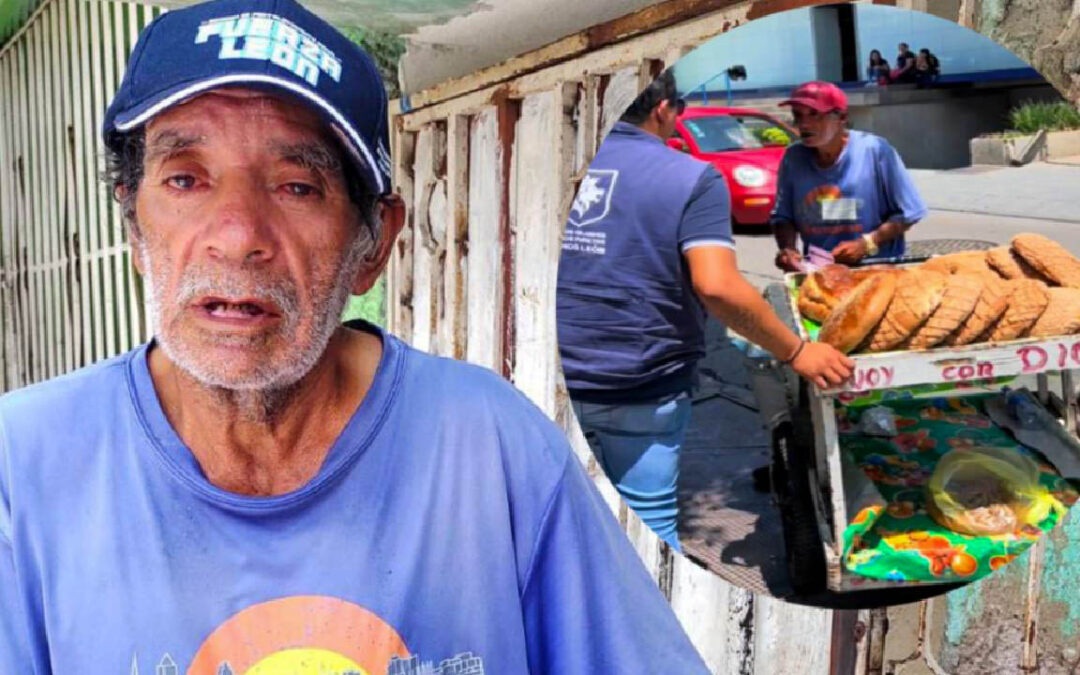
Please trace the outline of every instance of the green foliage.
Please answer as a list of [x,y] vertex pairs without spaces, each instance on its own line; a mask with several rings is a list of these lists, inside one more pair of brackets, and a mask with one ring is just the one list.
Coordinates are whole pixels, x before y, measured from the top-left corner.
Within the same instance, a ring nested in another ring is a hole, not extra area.
[[362,296],[351,296],[343,314],[342,320],[347,321],[359,318],[380,326],[385,326],[385,276],[381,276],[369,292]]
[[397,34],[386,30],[373,28],[345,28],[342,32],[351,40],[362,47],[375,61],[389,96],[394,99],[400,95],[397,78],[397,65],[405,50],[405,41]]
[[[405,42],[399,35],[388,30],[376,28],[346,28],[341,31],[351,40],[362,47],[375,61],[389,97],[394,98],[400,96],[397,77],[397,65],[405,50]],[[386,313],[385,290],[385,276],[382,276],[368,293],[362,296],[351,296],[343,314],[343,322],[358,318],[384,327]]]
[[757,130],[755,130],[755,134],[763,145],[776,146],[786,146],[790,144],[791,140],[790,136],[782,129],[778,127],[770,127]]
[[1062,101],[1053,103],[1028,101],[1009,111],[1009,119],[1012,129],[1025,134],[1035,133],[1042,129],[1053,131],[1076,129],[1080,128],[1080,111],[1068,102]]

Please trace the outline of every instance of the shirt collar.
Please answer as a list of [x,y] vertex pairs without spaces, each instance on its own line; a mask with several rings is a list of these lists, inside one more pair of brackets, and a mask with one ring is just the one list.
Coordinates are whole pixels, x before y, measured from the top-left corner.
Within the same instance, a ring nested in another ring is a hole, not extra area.
[[618,133],[636,137],[645,140],[650,140],[657,143],[663,144],[663,142],[659,137],[644,130],[633,124],[621,121],[617,121],[613,127],[611,133]]

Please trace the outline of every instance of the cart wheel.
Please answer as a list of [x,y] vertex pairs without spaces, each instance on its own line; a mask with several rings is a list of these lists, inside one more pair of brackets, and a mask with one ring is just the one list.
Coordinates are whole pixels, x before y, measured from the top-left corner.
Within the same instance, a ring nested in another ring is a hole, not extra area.
[[803,596],[815,594],[825,589],[826,569],[823,550],[810,491],[810,478],[804,455],[809,450],[797,444],[794,424],[784,421],[774,429],[773,485],[781,516],[789,581],[796,595]]

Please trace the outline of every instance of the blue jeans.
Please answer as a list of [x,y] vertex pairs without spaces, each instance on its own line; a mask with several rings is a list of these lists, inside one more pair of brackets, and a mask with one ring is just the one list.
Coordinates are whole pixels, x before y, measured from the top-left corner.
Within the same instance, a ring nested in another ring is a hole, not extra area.
[[605,404],[573,401],[574,411],[592,451],[609,479],[614,483],[617,490],[639,517],[676,551],[681,551],[677,529],[677,490],[680,452],[691,413],[691,402],[689,391],[663,397],[659,401],[625,404]]

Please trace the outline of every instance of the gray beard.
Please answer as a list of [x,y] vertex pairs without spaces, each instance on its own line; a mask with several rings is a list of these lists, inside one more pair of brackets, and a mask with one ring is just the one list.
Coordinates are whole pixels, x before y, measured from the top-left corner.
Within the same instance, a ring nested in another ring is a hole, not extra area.
[[[267,363],[242,379],[223,377],[221,370],[188,345],[177,344],[163,335],[162,310],[167,302],[161,287],[155,280],[158,276],[144,244],[132,244],[143,265],[149,319],[157,344],[173,364],[220,403],[236,410],[248,421],[265,423],[274,419],[295,397],[303,380],[322,359],[331,340],[340,325],[340,320],[349,297],[352,284],[374,246],[369,229],[363,225],[341,259],[328,297],[310,297],[309,306],[315,314],[311,326],[303,336],[295,334],[300,317],[299,303],[294,292],[275,287],[258,289],[261,295],[272,298],[282,310],[284,332],[288,341],[302,347],[277,364]],[[176,294],[178,298],[210,290],[205,282],[185,282]],[[221,294],[222,286],[215,286],[216,292]]]

